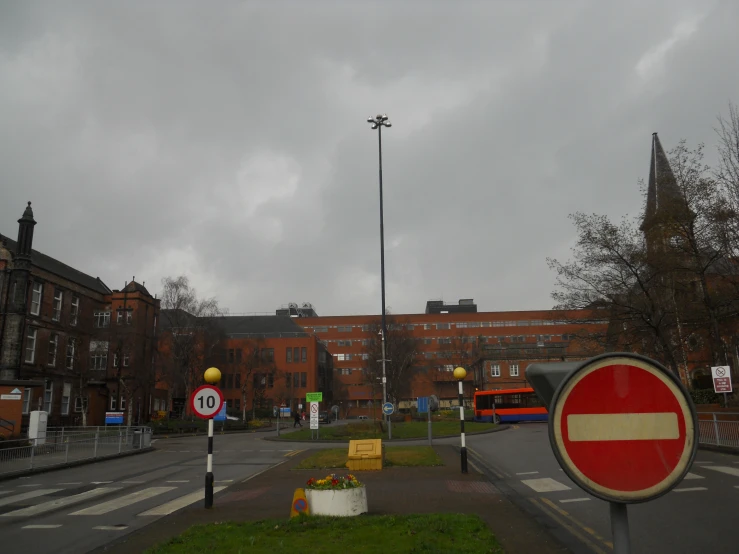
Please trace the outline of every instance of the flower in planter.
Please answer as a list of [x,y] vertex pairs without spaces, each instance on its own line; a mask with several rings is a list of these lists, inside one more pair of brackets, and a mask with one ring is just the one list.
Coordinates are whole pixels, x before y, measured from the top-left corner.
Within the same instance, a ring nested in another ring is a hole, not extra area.
[[307,489],[318,490],[331,490],[355,488],[363,486],[354,475],[350,474],[346,476],[338,476],[335,474],[331,474],[322,479],[311,478],[307,481],[306,486]]

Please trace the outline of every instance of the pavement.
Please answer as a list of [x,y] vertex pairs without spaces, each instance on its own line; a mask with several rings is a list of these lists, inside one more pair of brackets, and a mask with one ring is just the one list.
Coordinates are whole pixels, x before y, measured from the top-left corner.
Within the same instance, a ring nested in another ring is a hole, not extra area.
[[[491,528],[507,554],[524,553],[551,554],[568,552],[549,532],[512,503],[490,483],[482,472],[470,466],[468,474],[461,474],[459,450],[451,445],[437,445],[433,447],[446,465],[438,467],[406,468],[402,467],[385,468],[381,471],[361,471],[353,472],[367,487],[368,506],[370,515],[425,513],[462,513],[479,515]],[[345,473],[337,470],[295,470],[300,461],[311,454],[313,450],[306,450],[291,456],[277,466],[252,476],[216,495],[213,509],[205,510],[200,503],[170,515],[111,544],[93,551],[97,553],[124,554],[144,551],[154,545],[178,535],[193,525],[216,522],[260,520],[270,518],[288,518],[294,490],[303,486],[309,477],[321,477],[331,471]]]

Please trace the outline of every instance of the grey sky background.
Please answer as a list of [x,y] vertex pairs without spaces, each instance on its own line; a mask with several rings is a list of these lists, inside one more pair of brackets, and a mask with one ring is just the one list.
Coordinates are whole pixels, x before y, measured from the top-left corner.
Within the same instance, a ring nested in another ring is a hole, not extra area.
[[201,295],[214,295],[232,312],[271,312],[285,302],[312,302],[320,315],[380,313],[377,135],[364,120],[386,111],[394,127],[383,133],[387,304],[394,313],[421,313],[428,298],[475,298],[481,311],[549,309],[554,278],[544,258],[567,258],[575,233],[566,215],[574,211],[637,215],[643,205],[637,181],[647,177],[652,132],[657,131],[668,150],[682,138],[706,143],[709,163],[714,155],[716,117],[739,100],[739,1],[574,2],[558,1],[359,2],[278,1],[272,2],[16,2],[1,0],[0,9],[0,232],[14,238],[26,201],[32,201],[36,219],[35,248],[119,288],[134,276],[158,293],[162,276],[187,274]]

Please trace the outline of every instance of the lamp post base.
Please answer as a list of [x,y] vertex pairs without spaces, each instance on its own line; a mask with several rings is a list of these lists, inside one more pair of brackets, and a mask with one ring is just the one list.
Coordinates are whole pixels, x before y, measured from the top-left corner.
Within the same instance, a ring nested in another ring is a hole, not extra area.
[[205,478],[205,508],[207,509],[212,508],[213,504],[213,492],[214,476],[212,472],[207,472]]

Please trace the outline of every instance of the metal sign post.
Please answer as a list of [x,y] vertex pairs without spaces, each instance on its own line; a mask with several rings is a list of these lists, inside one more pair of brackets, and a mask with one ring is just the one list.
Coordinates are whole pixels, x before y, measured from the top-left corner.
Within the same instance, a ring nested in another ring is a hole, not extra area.
[[[200,418],[208,420],[208,438],[207,467],[205,479],[205,508],[212,508],[213,502],[213,486],[214,482],[213,467],[213,444],[214,418],[221,410],[224,404],[224,398],[222,392],[216,387],[212,385],[203,385],[194,391],[190,400],[190,405],[192,412]],[[205,373],[205,377],[206,381],[213,383],[220,381],[221,373],[217,368],[209,368]]]
[[724,407],[728,407],[728,394],[733,392],[730,366],[717,366],[711,367],[712,379],[715,393],[723,393],[724,399]]
[[527,370],[527,377],[549,409],[549,437],[554,454],[565,473],[583,490],[610,503],[610,510],[614,553],[629,554],[630,548],[627,504],[651,500],[667,493],[683,479],[690,467],[696,454],[698,425],[696,412],[690,397],[677,377],[657,362],[636,354],[604,354],[578,364],[532,364]]

